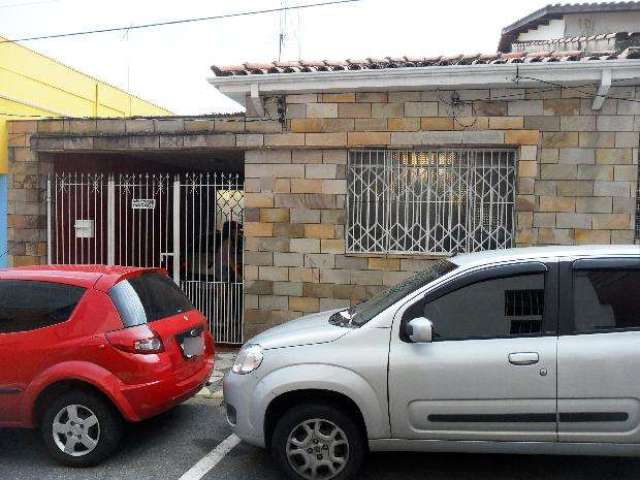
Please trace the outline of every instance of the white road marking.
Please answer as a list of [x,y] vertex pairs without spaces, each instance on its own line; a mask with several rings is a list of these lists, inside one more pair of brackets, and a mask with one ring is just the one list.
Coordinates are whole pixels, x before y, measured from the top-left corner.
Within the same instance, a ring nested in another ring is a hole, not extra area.
[[232,450],[241,442],[240,438],[234,434],[232,434],[223,441],[208,454],[199,461],[189,470],[181,476],[179,480],[200,480],[211,470]]

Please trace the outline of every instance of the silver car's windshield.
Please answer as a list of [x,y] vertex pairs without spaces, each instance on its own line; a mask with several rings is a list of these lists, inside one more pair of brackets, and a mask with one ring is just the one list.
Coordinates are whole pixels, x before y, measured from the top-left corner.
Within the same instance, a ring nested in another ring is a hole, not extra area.
[[357,327],[365,324],[381,312],[411,293],[441,277],[457,268],[457,265],[447,260],[441,260],[436,262],[428,268],[415,274],[415,275],[396,285],[380,293],[366,301],[350,308],[350,309],[338,312],[331,316],[330,321],[332,324]]

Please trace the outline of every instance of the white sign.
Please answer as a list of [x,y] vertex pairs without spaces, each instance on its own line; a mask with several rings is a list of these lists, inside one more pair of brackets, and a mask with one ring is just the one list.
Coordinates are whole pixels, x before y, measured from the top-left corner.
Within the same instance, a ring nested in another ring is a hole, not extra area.
[[132,209],[137,210],[151,210],[155,209],[156,205],[156,200],[154,199],[132,199]]
[[82,219],[76,219],[74,224],[75,230],[75,238],[94,238],[94,220]]

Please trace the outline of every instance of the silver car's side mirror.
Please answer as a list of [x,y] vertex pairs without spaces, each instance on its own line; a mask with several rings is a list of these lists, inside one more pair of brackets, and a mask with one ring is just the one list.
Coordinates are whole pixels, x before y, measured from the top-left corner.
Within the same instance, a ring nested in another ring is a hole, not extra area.
[[407,335],[412,343],[428,343],[432,342],[433,334],[433,325],[431,321],[423,317],[412,319],[407,325]]

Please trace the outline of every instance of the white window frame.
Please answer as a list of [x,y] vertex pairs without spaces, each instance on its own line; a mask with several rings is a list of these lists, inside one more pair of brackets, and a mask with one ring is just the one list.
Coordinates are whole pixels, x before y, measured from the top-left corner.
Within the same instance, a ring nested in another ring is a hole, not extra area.
[[346,250],[347,254],[426,255],[446,256],[460,253],[513,247],[515,243],[515,203],[517,179],[517,150],[505,148],[427,148],[418,150],[350,150],[347,168],[347,199]]

